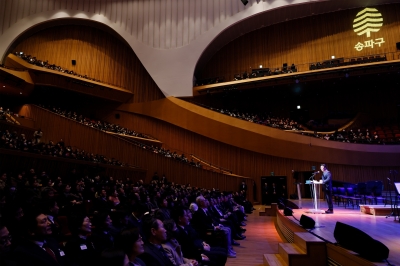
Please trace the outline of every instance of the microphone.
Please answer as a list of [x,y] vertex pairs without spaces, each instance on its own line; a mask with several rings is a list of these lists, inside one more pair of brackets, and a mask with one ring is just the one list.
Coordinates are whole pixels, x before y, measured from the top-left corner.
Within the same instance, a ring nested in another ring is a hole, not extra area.
[[390,181],[390,178],[387,177],[387,180]]
[[320,172],[321,171],[317,171],[312,174],[316,175],[314,174],[319,174]]

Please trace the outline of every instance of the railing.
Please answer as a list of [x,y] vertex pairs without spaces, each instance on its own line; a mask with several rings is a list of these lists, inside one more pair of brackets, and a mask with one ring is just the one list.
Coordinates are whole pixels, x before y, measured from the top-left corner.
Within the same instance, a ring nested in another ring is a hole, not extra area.
[[[59,72],[75,76],[77,76],[80,78],[89,79],[87,80],[97,82],[113,86],[125,89],[125,87],[120,85],[114,84],[89,77],[86,75],[82,75],[71,70],[64,69],[61,67],[54,64],[49,64],[46,62],[39,59],[36,59],[36,57],[31,57],[30,55],[26,55],[21,52],[20,53],[16,52],[15,51],[14,55],[22,59],[28,63],[36,66],[45,68],[49,70],[53,70]],[[32,58],[35,61],[31,61]]]
[[[274,75],[303,72],[321,69],[338,67],[369,63],[383,61],[389,61],[396,60],[400,59],[400,52],[387,52],[389,53],[373,54],[347,58],[343,57],[339,58],[335,57],[318,62],[310,62],[301,64],[291,65],[271,66],[260,68],[251,69],[251,73],[247,73],[245,70],[242,74],[246,73],[245,77],[239,74],[235,74],[232,80],[225,80],[217,83],[229,82],[228,81],[254,78]],[[199,82],[196,82],[195,86],[199,86],[213,84],[217,82],[205,84],[199,84]],[[198,81],[211,80],[216,78],[202,78]]]
[[3,68],[11,70],[20,71],[28,71],[28,69],[24,68],[18,68],[6,66],[2,64],[0,64],[0,68]]
[[203,164],[203,168],[205,166],[209,167],[213,169],[215,169],[224,174],[232,174],[232,170],[230,170],[226,168],[212,164],[212,163],[205,160],[195,155],[191,154],[190,156],[194,159],[198,161]]

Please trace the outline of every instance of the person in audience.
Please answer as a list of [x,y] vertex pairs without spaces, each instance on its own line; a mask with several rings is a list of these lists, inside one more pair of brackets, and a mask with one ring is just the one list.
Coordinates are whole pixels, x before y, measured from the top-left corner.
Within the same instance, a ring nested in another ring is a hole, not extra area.
[[65,253],[54,238],[50,237],[52,233],[51,229],[51,225],[45,214],[41,211],[37,209],[31,209],[24,217],[24,228],[20,228],[25,231],[25,239],[18,244],[14,251],[18,264],[23,265],[48,266],[55,265],[53,266],[66,265],[74,265],[69,260]]
[[43,133],[40,128],[34,132],[34,137],[36,145],[37,144],[39,144],[43,135]]
[[108,212],[95,213],[93,220],[93,224],[95,227],[92,234],[92,239],[95,249],[100,253],[104,251],[105,249],[114,247],[114,239],[118,232],[116,230],[112,225],[112,221]]
[[226,264],[227,258],[227,250],[223,248],[211,246],[200,238],[197,232],[191,227],[190,222],[191,218],[191,214],[190,210],[183,207],[177,207],[174,211],[173,218],[176,223],[177,227],[177,231],[175,233],[175,237],[181,245],[183,255],[188,258],[193,258],[200,262],[203,265],[215,265],[222,266]]
[[44,207],[44,211],[51,225],[52,235],[56,240],[60,242],[62,240],[61,229],[59,224],[58,219],[59,208],[56,200],[54,199],[47,199],[44,203],[43,201]]
[[175,237],[175,232],[177,232],[177,227],[175,223],[172,219],[170,219],[163,222],[165,230],[166,228],[167,234],[167,239],[162,245],[170,260],[175,266],[196,266],[199,264],[196,260],[183,257],[182,250],[181,246]]
[[145,234],[147,240],[144,245],[144,253],[138,257],[143,260],[147,266],[154,266],[158,265],[169,266],[175,266],[169,259],[165,251],[162,246],[162,244],[167,238],[166,231],[161,221],[150,216],[145,216],[143,223],[143,230]]
[[0,265],[5,266],[10,266],[17,265],[15,259],[12,255],[11,250],[11,244],[12,238],[10,233],[7,228],[4,224],[0,223]]
[[102,266],[108,266],[112,265],[119,266],[131,266],[129,262],[129,258],[128,257],[122,249],[110,248],[102,252],[99,265]]
[[168,206],[168,202],[166,198],[167,197],[161,197],[159,200],[158,205],[160,208],[156,211],[155,215],[155,219],[156,218],[162,221],[169,219],[171,219],[170,210],[169,212]]
[[77,216],[69,217],[68,224],[69,222],[70,231],[72,232],[72,236],[70,240],[68,240],[65,246],[65,253],[77,264],[81,266],[91,265],[95,265],[98,263],[97,258],[99,258],[100,254],[95,248],[90,236],[91,232],[91,223],[89,217],[82,215]]
[[115,242],[115,246],[120,249],[124,251],[128,259],[130,266],[147,266],[138,256],[144,252],[144,243],[139,233],[139,230],[135,229],[126,229],[121,232],[117,237]]
[[214,240],[217,234],[223,235],[224,239],[224,246],[227,250],[227,256],[231,258],[236,258],[236,253],[232,247],[232,241],[231,232],[229,228],[225,227],[220,224],[215,224],[210,214],[208,214],[207,205],[206,199],[202,196],[199,196],[195,199],[198,206],[198,210],[193,214],[193,218],[192,220],[193,226],[198,233],[199,233],[201,237],[205,237],[209,231],[213,233]]

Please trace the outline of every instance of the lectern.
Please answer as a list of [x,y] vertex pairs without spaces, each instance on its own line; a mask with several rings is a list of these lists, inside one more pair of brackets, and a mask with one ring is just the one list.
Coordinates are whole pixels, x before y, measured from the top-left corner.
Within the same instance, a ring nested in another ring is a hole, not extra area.
[[312,180],[308,180],[307,179],[306,184],[310,185],[311,193],[313,201],[313,209],[310,209],[306,212],[311,213],[325,213],[325,211],[319,209],[319,200],[320,188],[323,183],[321,179],[321,181]]

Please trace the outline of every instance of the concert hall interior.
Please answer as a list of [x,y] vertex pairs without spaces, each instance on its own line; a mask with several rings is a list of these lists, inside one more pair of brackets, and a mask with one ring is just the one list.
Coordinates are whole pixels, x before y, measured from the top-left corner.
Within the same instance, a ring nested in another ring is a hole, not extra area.
[[[160,0],[36,0],[0,1],[0,265],[23,265],[25,233],[33,237],[23,225],[36,210],[48,215],[43,206],[56,199],[60,210],[57,241],[67,249],[76,230],[70,230],[75,216],[84,214],[91,222],[97,258],[103,256],[96,238],[99,229],[98,216],[107,212],[118,230],[111,242],[115,249],[123,230],[121,212],[132,220],[133,211],[147,209],[152,217],[173,217],[179,207],[187,208],[202,194],[210,205],[224,205],[224,199],[237,203],[233,224],[238,222],[235,251],[228,249],[227,265],[386,265],[400,264],[399,234],[400,222],[398,206],[400,177],[400,2],[393,0],[289,0],[204,0],[200,1]],[[340,238],[340,230],[347,230],[358,239],[372,238],[370,246],[354,240],[353,246]],[[320,164],[326,164],[332,183],[317,184],[309,181],[327,178]],[[387,247],[390,253],[376,259],[367,256]],[[64,265],[86,265],[87,261],[77,261],[66,251],[69,261]],[[160,216],[164,196],[169,210]],[[338,229],[337,221],[357,229]],[[327,197],[333,201],[332,214],[328,210]],[[138,241],[152,237],[141,231]],[[195,229],[198,216],[195,211],[192,224]]]

